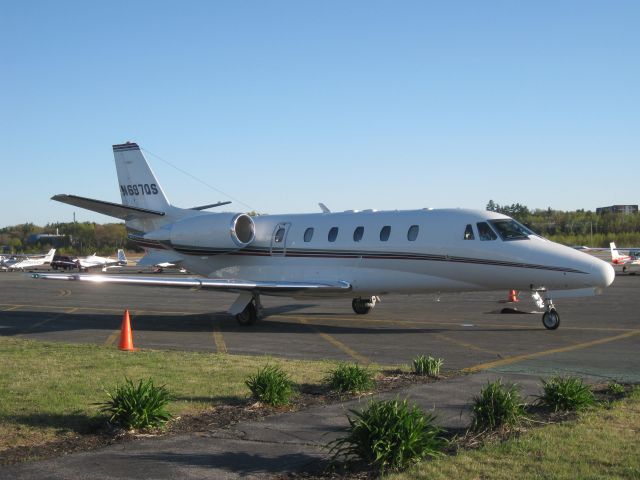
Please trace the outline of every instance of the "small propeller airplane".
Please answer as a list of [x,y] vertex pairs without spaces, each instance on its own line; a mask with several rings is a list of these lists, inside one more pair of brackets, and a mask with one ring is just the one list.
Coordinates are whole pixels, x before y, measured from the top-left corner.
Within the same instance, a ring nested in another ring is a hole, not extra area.
[[10,271],[19,270],[23,271],[26,269],[33,268],[45,265],[50,264],[54,257],[56,249],[52,249],[46,254],[19,256],[12,258],[2,260],[1,269]]
[[[621,265],[623,273],[626,273],[628,271],[633,271],[633,273],[640,268],[640,249],[636,248],[624,249],[618,249],[614,242],[610,242],[610,247],[612,262],[615,265]],[[628,255],[623,255],[619,253],[619,250],[624,250],[628,252]]]
[[79,270],[88,270],[91,268],[100,268],[104,273],[110,268],[116,268],[124,266],[128,263],[123,249],[118,249],[116,259],[109,257],[102,257],[95,254],[84,257],[79,257],[76,261]]
[[234,292],[239,295],[228,310],[243,325],[251,325],[264,315],[260,299],[261,295],[297,297],[347,297],[352,299],[352,308],[356,314],[368,314],[383,295],[508,289],[528,290],[540,308],[544,308],[542,322],[546,329],[557,329],[561,320],[552,300],[565,296],[590,296],[611,285],[615,277],[613,266],[589,255],[544,239],[510,217],[493,212],[461,209],[425,209],[402,211],[352,211],[334,213],[321,204],[322,213],[251,216],[244,213],[204,212],[217,204],[187,209],[171,206],[137,143],[128,142],[113,146],[122,204],[65,194],[55,195],[52,199],[124,220],[129,238],[148,250],[152,264],[167,262],[181,266],[202,277],[181,277],[67,274],[34,274],[33,278],[133,285],[210,289]]

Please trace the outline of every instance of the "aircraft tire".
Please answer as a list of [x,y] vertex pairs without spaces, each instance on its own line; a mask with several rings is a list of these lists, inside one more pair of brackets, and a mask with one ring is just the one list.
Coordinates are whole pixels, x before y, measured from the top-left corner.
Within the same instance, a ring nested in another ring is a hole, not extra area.
[[372,307],[367,299],[358,298],[354,298],[352,302],[352,308],[356,314],[367,314],[371,311]]
[[553,308],[543,314],[542,318],[542,322],[545,328],[549,330],[554,330],[558,328],[560,324],[560,317],[556,310]]
[[241,313],[237,314],[235,317],[238,323],[242,326],[249,326],[255,324],[257,320],[257,312],[254,303],[250,302]]

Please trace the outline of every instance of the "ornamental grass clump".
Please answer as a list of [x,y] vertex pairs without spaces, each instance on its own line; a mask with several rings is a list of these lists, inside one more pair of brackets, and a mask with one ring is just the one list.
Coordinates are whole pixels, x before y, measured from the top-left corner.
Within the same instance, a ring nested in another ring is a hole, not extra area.
[[334,461],[340,457],[350,461],[359,460],[382,473],[389,470],[403,469],[428,457],[435,457],[440,455],[447,442],[443,437],[444,430],[434,424],[435,414],[425,414],[415,405],[397,399],[385,401],[371,401],[366,409],[360,412],[351,410],[352,416],[348,416],[349,425],[346,436],[337,439],[329,444]]
[[245,383],[252,393],[254,398],[264,403],[274,406],[279,406],[288,404],[293,391],[293,384],[289,376],[277,366],[266,366],[257,372],[256,375],[248,377]]
[[172,418],[171,414],[167,412],[166,407],[173,397],[165,386],[156,386],[151,378],[144,380],[140,379],[136,386],[131,379],[125,377],[125,383],[116,387],[114,392],[106,391],[109,400],[101,404],[100,410],[108,415],[109,422],[119,425],[127,429],[139,429],[163,426],[166,422]]
[[596,404],[595,396],[588,386],[583,383],[582,379],[576,377],[566,376],[554,376],[547,380],[543,380],[543,394],[537,397],[537,403],[544,407],[549,408],[555,412],[562,411],[577,411],[585,409]]
[[413,369],[416,374],[425,376],[433,377],[437,377],[444,362],[442,358],[435,358],[431,356],[420,355],[413,359]]
[[366,367],[362,367],[356,364],[340,363],[334,370],[330,371],[325,381],[332,390],[342,393],[357,393],[371,390],[375,385],[372,374]]
[[472,420],[471,429],[477,431],[494,430],[500,427],[507,426],[515,426],[521,421],[525,413],[525,406],[522,402],[517,385],[503,385],[500,379],[493,382],[488,382],[486,386],[481,390],[480,394],[473,397],[472,404]]

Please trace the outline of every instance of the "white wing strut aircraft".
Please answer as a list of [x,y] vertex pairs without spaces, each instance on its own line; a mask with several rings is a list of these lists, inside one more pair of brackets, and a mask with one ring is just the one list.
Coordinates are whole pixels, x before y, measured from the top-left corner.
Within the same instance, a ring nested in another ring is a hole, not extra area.
[[41,266],[46,264],[50,264],[54,257],[56,249],[51,249],[47,254],[41,255],[29,255],[23,258],[17,258],[15,262],[7,261],[4,262],[3,267],[4,268],[11,271],[16,270],[20,270],[24,271],[26,269]]
[[456,209],[397,211],[365,211],[355,212],[278,215],[251,217],[243,213],[214,213],[202,211],[202,206],[184,210],[170,204],[137,144],[125,143],[113,147],[122,200],[119,204],[70,195],[55,195],[52,199],[125,220],[129,238],[150,250],[156,264],[159,259],[181,265],[205,278],[186,278],[65,274],[33,274],[34,278],[142,285],[224,290],[238,293],[238,297],[228,310],[242,324],[253,324],[262,314],[260,295],[351,297],[353,310],[360,315],[368,313],[381,295],[506,289],[529,290],[541,309],[545,308],[543,323],[547,329],[556,329],[561,321],[552,301],[556,297],[593,295],[614,281],[614,271],[611,265],[589,255],[544,239],[509,217],[492,212]]
[[118,249],[116,259],[109,257],[102,257],[95,254],[82,258],[78,258],[79,269],[83,270],[87,270],[91,268],[101,268],[104,272],[109,268],[117,268],[128,264],[125,253],[123,249]]

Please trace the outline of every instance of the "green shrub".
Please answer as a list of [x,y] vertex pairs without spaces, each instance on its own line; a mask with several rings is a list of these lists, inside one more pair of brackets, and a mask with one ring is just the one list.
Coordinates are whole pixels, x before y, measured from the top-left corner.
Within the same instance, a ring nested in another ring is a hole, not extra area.
[[107,402],[101,403],[101,411],[109,414],[109,421],[128,429],[136,429],[154,427],[160,427],[173,417],[164,409],[172,398],[165,386],[155,386],[151,378],[145,381],[140,379],[136,387],[131,379],[125,378],[125,383],[116,387],[115,392],[105,391],[109,398]]
[[576,377],[566,376],[555,376],[547,380],[543,380],[543,394],[537,397],[537,404],[551,409],[555,412],[562,411],[577,411],[595,405],[595,397],[587,385],[584,385],[582,380]]
[[293,391],[293,385],[290,377],[277,366],[266,366],[258,371],[256,375],[248,377],[245,383],[251,391],[254,398],[260,401],[273,406],[278,406],[288,404]]
[[354,417],[348,416],[349,425],[347,435],[334,441],[329,444],[334,460],[341,456],[351,460],[359,459],[382,473],[387,470],[404,468],[425,458],[439,456],[447,441],[441,436],[445,431],[434,425],[435,414],[425,414],[416,406],[396,399],[387,401],[371,401],[366,409],[360,412],[350,410]]
[[442,358],[435,358],[431,356],[420,355],[413,360],[413,368],[415,373],[419,375],[425,375],[431,377],[437,377],[444,362]]
[[518,424],[524,416],[525,408],[520,396],[516,385],[503,385],[500,379],[493,382],[488,382],[486,386],[481,390],[480,394],[473,397],[472,414],[472,423],[471,428],[476,431],[491,430],[504,426],[513,426]]
[[354,393],[367,391],[374,387],[374,383],[372,374],[367,368],[354,364],[340,363],[334,370],[330,371],[325,381],[332,390],[345,393],[348,392]]
[[611,382],[607,387],[607,390],[610,394],[618,396],[622,395],[626,392],[624,386],[615,382]]

